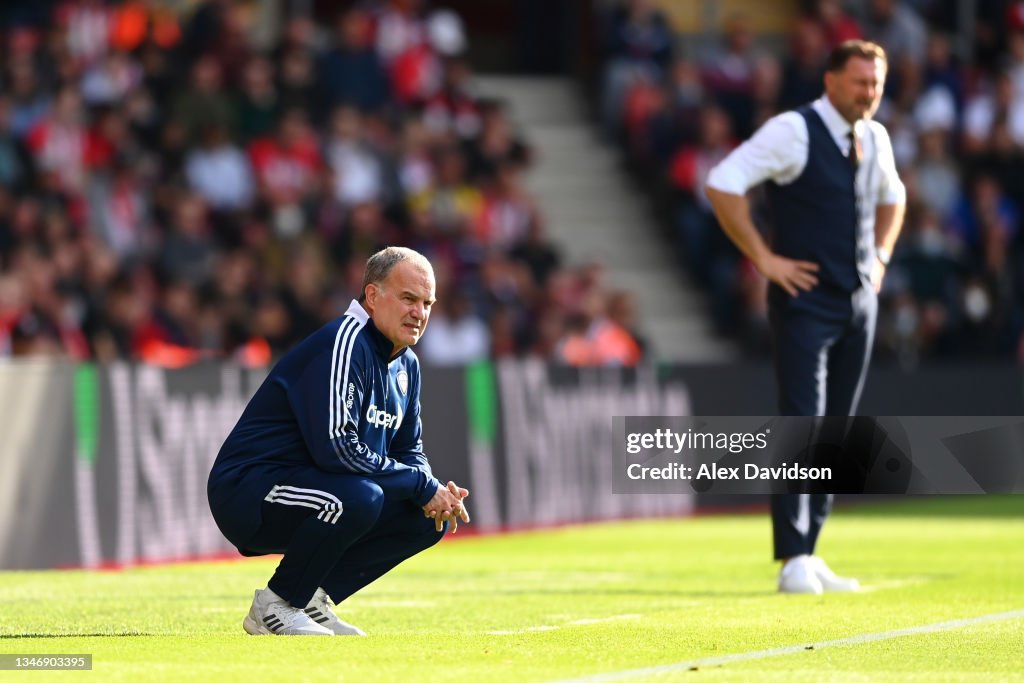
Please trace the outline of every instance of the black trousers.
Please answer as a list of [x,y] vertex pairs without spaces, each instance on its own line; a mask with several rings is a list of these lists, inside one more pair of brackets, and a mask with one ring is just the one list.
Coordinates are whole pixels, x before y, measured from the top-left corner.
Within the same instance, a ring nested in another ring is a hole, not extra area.
[[[877,297],[872,288],[862,288],[850,294],[820,288],[791,297],[773,285],[769,293],[769,307],[780,416],[854,415],[858,405],[871,355],[877,318]],[[813,554],[820,531],[831,509],[831,494],[782,494],[772,496],[771,504],[775,560],[803,554]]]

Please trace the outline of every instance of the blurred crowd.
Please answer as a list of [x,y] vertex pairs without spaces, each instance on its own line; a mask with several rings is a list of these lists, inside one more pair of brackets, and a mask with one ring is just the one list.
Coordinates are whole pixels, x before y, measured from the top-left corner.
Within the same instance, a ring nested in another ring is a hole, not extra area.
[[[867,38],[884,46],[890,62],[884,101],[876,117],[888,127],[908,197],[907,220],[883,288],[877,352],[911,365],[922,358],[963,356],[1024,359],[1024,94],[1024,3],[1004,0],[977,0],[974,16],[965,16],[961,3],[944,0],[806,0],[781,49],[767,49],[745,16],[729,16],[714,47],[688,45],[651,0],[627,0],[611,3],[601,22],[603,55],[599,106],[604,128],[622,144],[632,166],[648,178],[671,210],[672,236],[684,265],[708,291],[717,328],[746,342],[753,351],[768,351],[764,280],[721,233],[703,190],[708,171],[768,117],[819,97],[829,49],[846,39]],[[756,222],[770,230],[768,215],[759,215]]]
[[344,4],[327,22],[288,9],[311,4],[249,1],[70,0],[4,4],[0,16],[0,355],[54,354],[103,361],[128,358],[177,367],[204,358],[232,358],[251,365],[263,365],[343,310],[359,292],[365,258],[381,246],[400,244],[421,250],[435,263],[439,298],[420,352],[429,363],[461,363],[489,357],[531,354],[575,364],[635,364],[643,352],[628,295],[605,291],[599,265],[567,269],[545,233],[538,211],[523,184],[532,150],[518,135],[503,101],[478,97],[465,55],[467,35],[459,15],[412,0],[372,0]]

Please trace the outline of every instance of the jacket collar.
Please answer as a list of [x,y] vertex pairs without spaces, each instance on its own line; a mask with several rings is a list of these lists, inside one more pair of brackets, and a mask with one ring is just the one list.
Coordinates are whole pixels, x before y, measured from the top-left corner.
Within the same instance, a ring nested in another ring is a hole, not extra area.
[[363,325],[375,354],[386,364],[402,356],[408,351],[408,347],[403,347],[401,351],[392,357],[394,345],[375,325],[372,318],[360,302],[352,300],[345,314],[354,318]]

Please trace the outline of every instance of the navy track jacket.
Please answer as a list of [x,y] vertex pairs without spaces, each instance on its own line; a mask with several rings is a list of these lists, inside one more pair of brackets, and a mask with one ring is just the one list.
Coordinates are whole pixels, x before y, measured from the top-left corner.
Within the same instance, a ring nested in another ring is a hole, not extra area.
[[422,448],[420,408],[420,375],[418,357],[408,348],[390,360],[393,345],[376,327],[360,303],[353,301],[344,315],[321,328],[283,356],[254,395],[220,450],[209,477],[208,490],[211,507],[239,512],[216,515],[223,532],[235,545],[242,545],[258,530],[260,504],[283,470],[298,467],[316,467],[326,472],[350,474],[369,478],[381,487],[386,497],[426,505],[438,488]]

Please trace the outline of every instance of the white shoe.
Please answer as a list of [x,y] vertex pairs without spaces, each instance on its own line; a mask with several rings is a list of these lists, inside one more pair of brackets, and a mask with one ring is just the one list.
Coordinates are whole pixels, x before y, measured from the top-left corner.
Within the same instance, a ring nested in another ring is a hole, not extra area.
[[828,566],[823,559],[817,556],[810,556],[809,560],[814,573],[817,578],[826,592],[857,592],[861,588],[858,579],[837,576]]
[[365,632],[358,628],[339,619],[332,609],[333,605],[326,591],[322,588],[318,588],[304,612],[318,624],[328,629],[335,635],[343,635],[366,636]]
[[824,590],[822,583],[816,574],[810,556],[801,555],[789,559],[781,569],[778,580],[778,591],[782,593],[797,594],[821,594]]
[[317,623],[301,609],[294,607],[268,588],[256,591],[251,608],[243,623],[244,630],[251,635],[304,635],[333,636],[334,632]]

